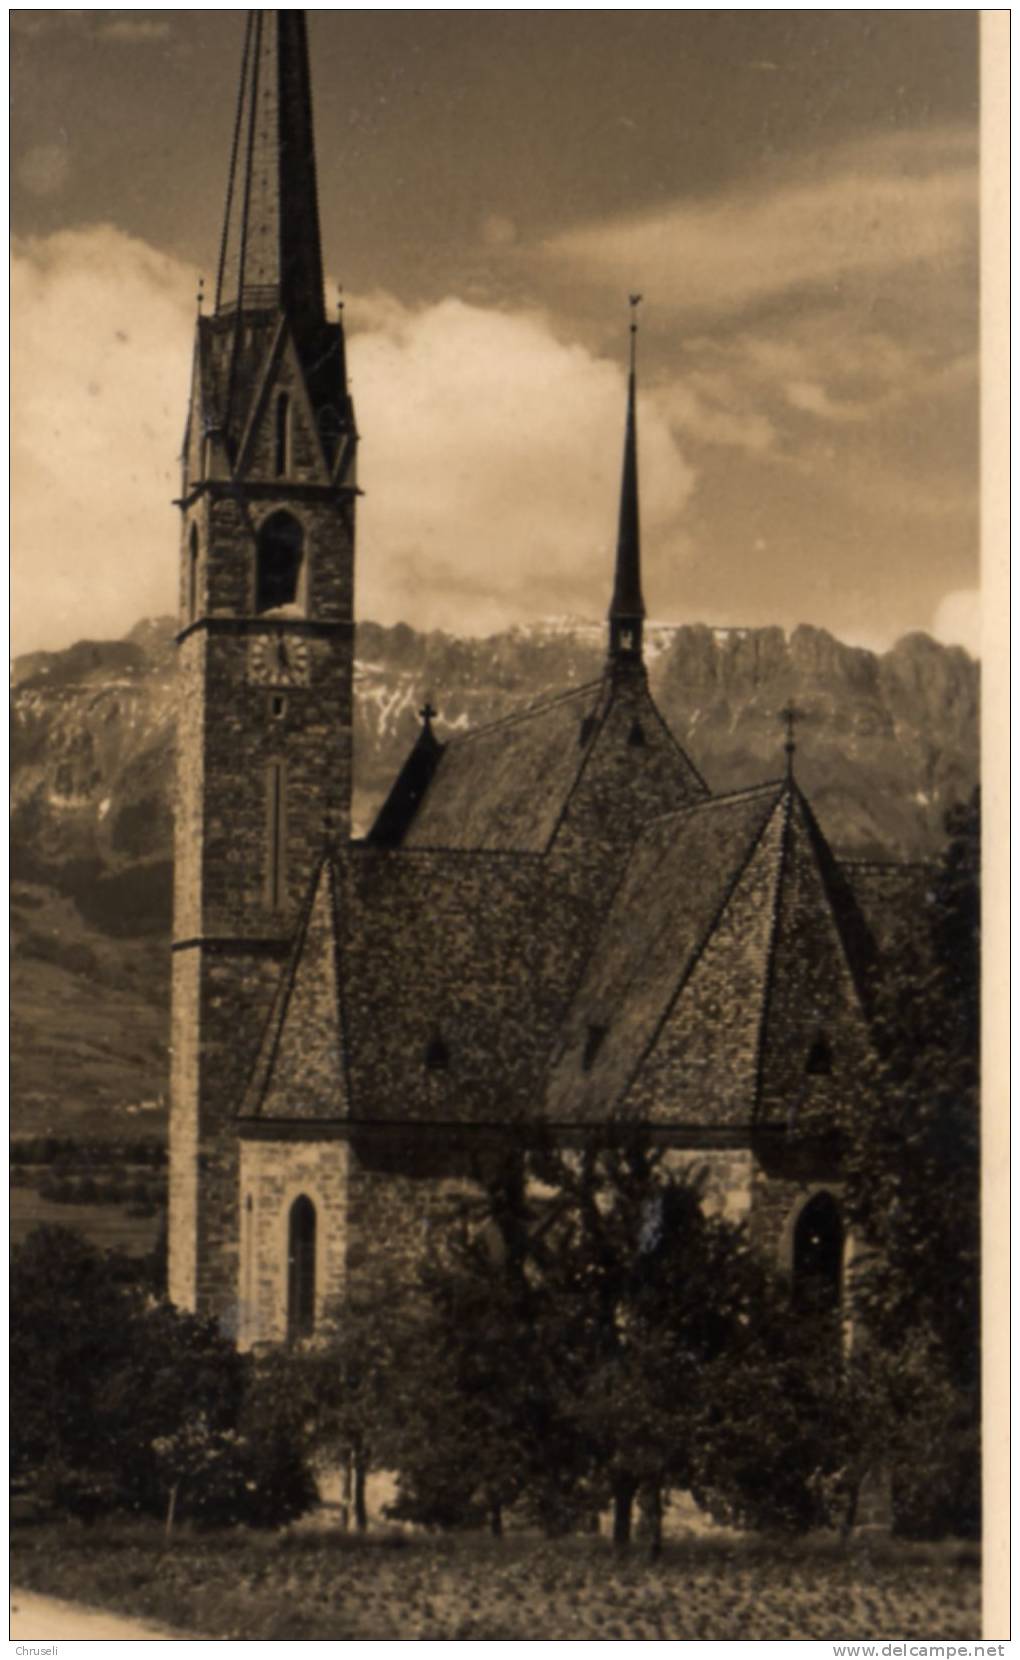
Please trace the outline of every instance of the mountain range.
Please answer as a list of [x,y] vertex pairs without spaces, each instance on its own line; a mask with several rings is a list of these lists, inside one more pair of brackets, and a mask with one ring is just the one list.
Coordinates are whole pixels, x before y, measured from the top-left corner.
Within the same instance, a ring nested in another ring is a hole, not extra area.
[[[172,618],[141,621],[125,638],[21,656],[13,664],[11,772],[15,969],[12,979],[12,1122],[16,1132],[67,1131],[96,1134],[163,1128],[166,1089],[175,678]],[[646,653],[652,690],[671,728],[714,791],[774,778],[785,765],[783,708],[795,709],[796,774],[836,852],[852,858],[924,860],[938,856],[946,809],[970,795],[979,773],[979,667],[965,652],[915,632],[882,654],[846,645],[819,628],[729,629],[682,625],[649,627]],[[420,727],[419,708],[430,698],[441,740],[601,673],[605,646],[602,626],[572,619],[557,619],[479,639],[361,622],[357,634],[354,833],[364,833]]]

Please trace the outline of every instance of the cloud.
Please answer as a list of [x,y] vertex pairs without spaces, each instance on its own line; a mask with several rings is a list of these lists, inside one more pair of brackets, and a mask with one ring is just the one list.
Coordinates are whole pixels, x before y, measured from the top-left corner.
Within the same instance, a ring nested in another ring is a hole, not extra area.
[[15,242],[12,259],[13,495],[13,628],[16,650],[123,632],[140,616],[169,610],[176,590],[176,522],[170,503],[179,483],[176,463],[184,423],[194,306],[192,271],[108,225]]
[[981,595],[978,589],[952,591],[945,594],[937,608],[932,627],[934,637],[943,643],[963,646],[974,658],[981,655],[982,616]]
[[[359,608],[364,615],[481,632],[549,612],[603,613],[608,601],[622,448],[625,384],[623,367],[558,339],[542,315],[485,310],[453,299],[416,311],[377,296],[365,305],[353,301],[349,314],[369,324],[351,339],[350,357],[359,424],[365,436],[359,475],[366,491],[360,517]],[[640,402],[642,509],[646,546],[663,547],[679,527],[694,480],[662,404],[651,398]]]
[[[452,299],[414,311],[379,293],[348,299],[351,374],[362,433],[358,576],[358,615],[482,632],[552,612],[603,613],[608,602],[624,424],[624,367],[561,340],[543,315],[490,310]],[[192,269],[107,225],[16,243],[12,266],[14,330],[14,626],[17,651],[124,633],[141,615],[165,612],[175,603],[177,528],[170,500],[176,494],[194,326]],[[680,547],[679,529],[694,480],[666,408],[653,397],[640,403],[643,520],[654,589],[655,550]]]
[[892,135],[884,140],[840,146],[815,159],[811,172],[779,179],[753,190],[734,190],[703,201],[682,201],[652,212],[571,230],[549,238],[539,253],[545,264],[573,281],[610,285],[620,293],[638,278],[657,309],[719,315],[777,301],[808,288],[833,292],[849,279],[878,279],[891,270],[946,264],[971,247],[976,237],[977,189],[975,142],[970,130]]
[[677,432],[694,441],[760,453],[770,449],[776,441],[776,426],[761,410],[753,408],[746,396],[742,398],[736,377],[711,374],[692,368],[686,374],[657,387],[654,395],[657,406]]

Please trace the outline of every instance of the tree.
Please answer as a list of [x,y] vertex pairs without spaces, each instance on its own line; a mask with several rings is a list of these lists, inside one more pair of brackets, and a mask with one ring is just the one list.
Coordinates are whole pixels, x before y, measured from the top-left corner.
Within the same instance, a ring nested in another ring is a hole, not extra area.
[[[878,1349],[890,1414],[890,1445],[901,1450],[893,1469],[900,1525],[913,1532],[975,1531],[979,1524],[980,1326],[980,804],[977,796],[947,816],[948,845],[930,885],[927,931],[906,930],[875,994],[877,1057],[871,1081],[869,1110],[857,1115],[847,1134],[847,1199],[853,1222],[867,1249],[855,1275],[854,1302],[869,1341]],[[912,1474],[920,1448],[924,1483]]]
[[630,1542],[634,1504],[640,1497],[649,1519],[653,1553],[659,1546],[662,1496],[667,1490],[691,1486],[694,1450],[705,1405],[706,1381],[714,1364],[736,1349],[753,1318],[762,1278],[740,1226],[706,1209],[706,1174],[670,1168],[666,1155],[641,1131],[617,1126],[605,1140],[593,1140],[574,1157],[562,1149],[545,1149],[536,1172],[555,1195],[556,1216],[542,1235],[535,1263],[543,1288],[544,1345],[556,1361],[555,1398],[559,1421],[569,1423],[581,1446],[589,1481],[613,1503],[613,1540],[621,1549]]
[[413,1353],[414,1390],[391,1412],[386,1445],[399,1475],[397,1514],[430,1525],[450,1526],[486,1521],[495,1536],[501,1535],[505,1510],[523,1496],[552,1443],[548,1358],[542,1351],[543,1333],[538,1296],[525,1271],[519,1170],[507,1167],[491,1183],[484,1204],[462,1206],[422,1267],[419,1297],[404,1335]]
[[13,1253],[11,1269],[10,1377],[13,1473],[18,1476],[47,1468],[96,1473],[108,1458],[98,1401],[105,1381],[124,1366],[130,1351],[131,1334],[142,1315],[144,1300],[128,1259],[103,1255],[70,1229],[47,1226],[35,1229]]
[[345,1470],[356,1528],[367,1529],[366,1482],[372,1468],[391,1467],[393,1435],[419,1394],[419,1352],[412,1339],[402,1288],[392,1281],[375,1281],[369,1292],[356,1293],[328,1312],[313,1343],[295,1348],[274,1350],[256,1359],[247,1422],[253,1431],[259,1423],[276,1425],[275,1433],[302,1445],[309,1460]]
[[306,1510],[316,1495],[297,1439],[252,1405],[252,1365],[213,1325],[153,1299],[144,1270],[128,1259],[103,1254],[69,1229],[36,1229],[14,1254],[11,1273],[11,1389],[13,1470],[63,1507],[86,1518],[114,1509],[161,1515],[171,1510],[196,1521],[274,1525]]
[[751,1314],[758,1275],[740,1228],[703,1208],[704,1181],[674,1169],[643,1132],[617,1126],[589,1138],[574,1152],[547,1142],[523,1153],[490,1182],[484,1203],[466,1211],[422,1277],[427,1310],[416,1368],[422,1406],[408,1421],[400,1461],[401,1482],[419,1504],[468,1516],[472,1506],[498,1526],[503,1507],[520,1499],[552,1525],[612,1503],[614,1542],[626,1547],[639,1497],[650,1518],[653,1549],[658,1545],[662,1493],[671,1486],[688,1486],[708,1367],[731,1347]]

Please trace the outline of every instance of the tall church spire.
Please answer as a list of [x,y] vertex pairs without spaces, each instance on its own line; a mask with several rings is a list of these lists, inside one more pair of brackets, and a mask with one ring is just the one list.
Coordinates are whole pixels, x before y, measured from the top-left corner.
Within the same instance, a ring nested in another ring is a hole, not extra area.
[[630,297],[631,310],[628,397],[614,587],[609,614],[609,654],[612,663],[640,663],[642,659],[642,638],[645,609],[641,587],[636,415],[636,358],[637,308],[642,296],[633,293]]
[[301,11],[253,11],[248,17],[216,290],[216,313],[268,309],[285,311],[293,321],[323,322],[323,278],[318,213],[305,14]]

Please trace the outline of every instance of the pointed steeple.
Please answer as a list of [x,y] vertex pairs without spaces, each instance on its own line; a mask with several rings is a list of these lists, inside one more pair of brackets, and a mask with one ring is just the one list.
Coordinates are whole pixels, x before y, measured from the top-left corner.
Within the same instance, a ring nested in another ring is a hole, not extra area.
[[614,587],[609,614],[609,655],[612,663],[640,663],[642,659],[642,639],[645,608],[641,590],[639,509],[636,416],[636,358],[637,308],[642,296],[631,294],[630,353],[627,412]]
[[347,382],[342,302],[333,321],[325,310],[305,13],[298,11],[252,11],[247,18],[223,228],[212,313],[198,317],[198,358],[186,451],[184,493],[201,478],[288,478],[355,489],[356,424]]
[[218,315],[236,310],[283,310],[295,322],[321,323],[324,319],[322,272],[305,14],[301,11],[253,11],[248,17],[214,309]]

